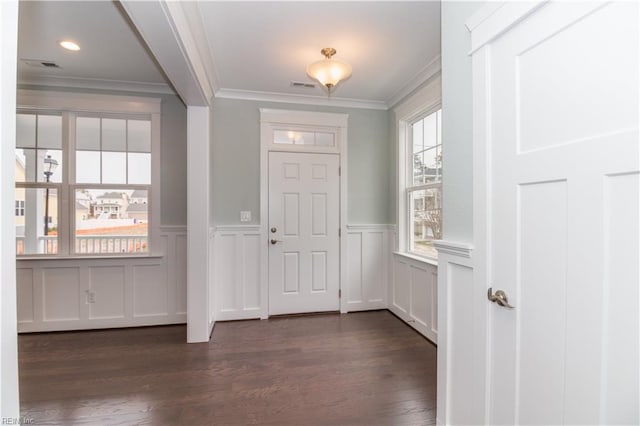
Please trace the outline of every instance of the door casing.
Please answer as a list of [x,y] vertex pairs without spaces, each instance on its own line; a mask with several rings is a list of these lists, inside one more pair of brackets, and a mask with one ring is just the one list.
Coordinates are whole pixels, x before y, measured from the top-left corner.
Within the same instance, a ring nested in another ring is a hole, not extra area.
[[[268,212],[269,194],[268,174],[269,170],[269,152],[276,151],[307,153],[325,153],[338,154],[340,170],[339,185],[339,194],[340,208],[339,219],[341,234],[339,241],[339,288],[345,296],[340,298],[340,313],[347,312],[347,255],[347,240],[346,236],[347,218],[347,164],[348,114],[272,109],[260,108],[260,230],[261,234],[260,257],[260,290],[261,306],[260,319],[268,319],[269,311],[269,280],[268,243],[269,233]],[[327,131],[335,134],[335,147],[297,145],[281,145],[273,143],[273,130],[293,128],[311,131]]]

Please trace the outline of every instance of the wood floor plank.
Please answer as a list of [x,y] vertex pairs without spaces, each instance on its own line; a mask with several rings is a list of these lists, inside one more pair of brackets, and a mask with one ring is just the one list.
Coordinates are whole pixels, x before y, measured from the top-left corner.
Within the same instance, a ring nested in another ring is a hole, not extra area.
[[176,326],[56,333],[19,335],[20,391],[22,414],[38,424],[81,425],[355,425],[435,425],[436,379],[436,347],[386,311],[287,317],[260,321],[245,321],[217,323],[210,343],[186,345],[186,327]]

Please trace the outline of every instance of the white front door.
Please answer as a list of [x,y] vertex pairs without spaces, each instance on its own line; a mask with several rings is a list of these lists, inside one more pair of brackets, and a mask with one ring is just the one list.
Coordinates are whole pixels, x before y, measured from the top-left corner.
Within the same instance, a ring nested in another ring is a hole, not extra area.
[[269,243],[269,315],[311,312],[332,311],[339,310],[339,156],[333,154],[269,152]]
[[640,183],[639,118],[639,11],[635,1],[605,4],[563,2],[546,4],[484,48],[484,59],[473,62],[486,72],[489,162],[489,282],[494,298],[498,290],[504,291],[513,309],[492,302],[488,311],[489,336],[490,424],[639,424],[638,408],[639,270]]

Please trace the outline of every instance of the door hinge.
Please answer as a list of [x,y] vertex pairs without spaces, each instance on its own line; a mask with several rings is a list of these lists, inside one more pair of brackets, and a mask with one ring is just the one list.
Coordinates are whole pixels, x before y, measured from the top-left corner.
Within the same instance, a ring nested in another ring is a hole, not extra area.
[[341,237],[341,228],[339,228],[338,232],[338,236]]
[[338,167],[338,175],[341,176],[341,167]]
[[340,299],[341,297],[342,292],[340,288],[339,291],[339,295],[338,293],[339,297]]

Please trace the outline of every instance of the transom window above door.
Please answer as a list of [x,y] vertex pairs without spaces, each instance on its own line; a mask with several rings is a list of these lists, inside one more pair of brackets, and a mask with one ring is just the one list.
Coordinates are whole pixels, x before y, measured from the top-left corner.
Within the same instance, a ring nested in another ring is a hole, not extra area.
[[335,146],[335,137],[334,133],[326,132],[298,131],[294,130],[274,130],[273,137],[273,144],[304,145],[327,146]]

